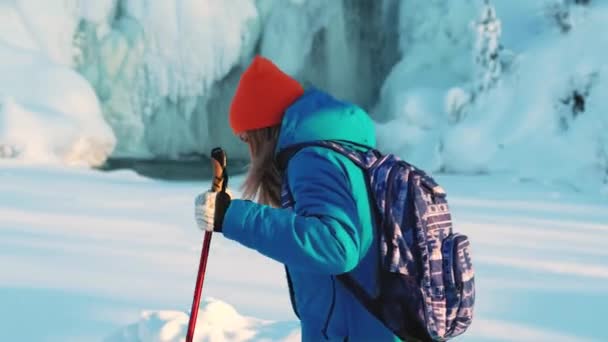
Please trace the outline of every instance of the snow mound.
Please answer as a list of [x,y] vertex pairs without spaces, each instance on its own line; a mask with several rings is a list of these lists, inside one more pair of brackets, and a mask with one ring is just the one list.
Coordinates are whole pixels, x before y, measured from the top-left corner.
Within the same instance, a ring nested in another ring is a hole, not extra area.
[[[194,341],[200,342],[241,341],[275,341],[294,342],[300,340],[299,326],[298,322],[274,322],[240,315],[233,306],[216,299],[206,298],[201,304],[197,318],[197,326],[195,332]],[[189,317],[188,313],[181,311],[163,311],[142,311],[140,321],[127,327],[107,339],[104,342],[173,342],[184,341],[187,333]]]
[[[116,140],[111,129],[104,120],[96,93],[87,81],[74,70],[69,67],[69,57],[64,56],[67,51],[71,51],[71,40],[61,43],[59,39],[70,32],[70,20],[55,20],[48,18],[48,13],[40,11],[31,1],[20,1],[13,4],[5,3],[0,4],[0,19],[5,19],[0,26],[0,82],[0,158],[8,158],[31,162],[56,162],[71,165],[99,166],[112,153]],[[57,25],[49,25],[50,30],[41,27],[42,23],[53,23],[58,21]],[[28,13],[28,17],[23,16],[24,11]]]
[[92,88],[83,78],[71,69],[50,63],[26,53],[22,54],[7,50],[0,46],[0,57],[4,62],[0,67],[0,72],[3,76],[0,82],[0,158],[9,158],[27,162],[60,163],[71,165],[97,166],[102,164],[111,153],[115,144],[115,136],[103,119],[97,98]]

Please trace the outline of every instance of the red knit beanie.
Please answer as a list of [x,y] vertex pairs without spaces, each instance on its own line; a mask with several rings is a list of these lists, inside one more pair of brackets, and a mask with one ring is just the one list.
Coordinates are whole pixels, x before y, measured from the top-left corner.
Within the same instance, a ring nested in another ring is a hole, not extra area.
[[297,99],[304,93],[303,87],[294,79],[282,71],[268,59],[257,55],[251,64],[243,74],[240,80],[230,107],[230,126],[236,135],[246,131],[275,126],[281,123],[284,111]]

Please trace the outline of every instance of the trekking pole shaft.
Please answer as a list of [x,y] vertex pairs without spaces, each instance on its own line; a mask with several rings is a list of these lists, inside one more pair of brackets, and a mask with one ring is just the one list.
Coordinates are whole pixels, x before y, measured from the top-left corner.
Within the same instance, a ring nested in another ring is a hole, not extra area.
[[194,296],[190,313],[190,318],[188,327],[188,331],[186,341],[188,342],[192,342],[197,319],[198,309],[201,297],[202,291],[202,285],[203,285],[207,261],[209,252],[209,248],[212,236],[212,232],[205,232],[203,245],[199,264],[199,268],[196,282]]
[[[204,237],[196,283],[193,300],[190,313],[186,342],[192,342],[196,325],[198,311],[198,307],[200,302],[205,273],[210,247],[213,232],[206,231]],[[226,157],[224,151],[218,148],[217,148],[212,151],[212,158],[213,178],[211,190],[216,192],[221,191],[224,185],[224,172],[226,165]]]

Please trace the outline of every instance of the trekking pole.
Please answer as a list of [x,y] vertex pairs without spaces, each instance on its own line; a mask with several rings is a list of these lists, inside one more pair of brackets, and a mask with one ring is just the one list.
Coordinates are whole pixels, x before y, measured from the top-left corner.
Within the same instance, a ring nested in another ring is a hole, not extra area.
[[[201,297],[206,267],[212,235],[212,232],[206,231],[204,236],[204,240],[201,255],[193,299],[188,327],[186,342],[192,342],[197,319],[198,309]],[[211,190],[217,192],[226,190],[227,182],[225,170],[226,166],[226,156],[224,151],[220,148],[214,148],[211,153],[211,157],[213,173],[213,177]]]

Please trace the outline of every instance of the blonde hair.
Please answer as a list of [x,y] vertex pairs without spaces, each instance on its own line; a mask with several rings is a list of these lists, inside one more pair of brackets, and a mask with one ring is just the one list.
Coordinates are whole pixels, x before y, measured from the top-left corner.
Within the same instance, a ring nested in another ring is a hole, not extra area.
[[280,126],[272,126],[274,127],[264,128],[246,132],[246,140],[249,144],[251,155],[251,164],[247,176],[243,185],[243,195],[245,199],[255,200],[259,203],[275,207],[280,207],[281,201],[281,192],[282,176],[275,158],[274,154],[280,131]]

